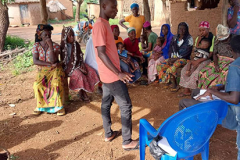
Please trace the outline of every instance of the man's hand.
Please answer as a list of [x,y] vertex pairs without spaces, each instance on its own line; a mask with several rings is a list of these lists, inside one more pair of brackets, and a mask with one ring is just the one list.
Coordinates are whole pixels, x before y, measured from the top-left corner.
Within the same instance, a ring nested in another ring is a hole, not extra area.
[[196,100],[199,100],[203,97],[205,97],[209,96],[211,100],[213,100],[212,93],[212,89],[207,89],[207,91],[203,94],[196,98]]
[[126,72],[120,72],[118,75],[119,79],[125,83],[130,82],[128,81],[132,81],[132,79],[131,78],[135,76],[131,74]]

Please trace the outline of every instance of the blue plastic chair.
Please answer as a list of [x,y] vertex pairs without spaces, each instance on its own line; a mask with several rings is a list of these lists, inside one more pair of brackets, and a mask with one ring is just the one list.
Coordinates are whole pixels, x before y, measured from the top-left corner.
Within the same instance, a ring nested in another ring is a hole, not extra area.
[[145,160],[145,146],[149,144],[153,138],[159,135],[166,137],[170,146],[177,152],[177,156],[173,157],[167,154],[162,156],[161,160],[171,160],[184,159],[193,160],[193,157],[201,152],[202,160],[208,160],[209,154],[209,140],[216,128],[217,124],[221,124],[223,120],[227,113],[228,106],[226,102],[219,100],[215,100],[194,105],[178,112],[173,115],[163,122],[163,123],[157,131],[146,119],[140,119],[139,133],[140,145],[140,160]]

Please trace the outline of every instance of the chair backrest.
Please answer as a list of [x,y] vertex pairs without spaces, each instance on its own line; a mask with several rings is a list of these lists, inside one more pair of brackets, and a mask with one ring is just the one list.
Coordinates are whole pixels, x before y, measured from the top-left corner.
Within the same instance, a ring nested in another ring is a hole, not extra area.
[[226,102],[218,100],[212,101],[198,104],[190,107],[179,112],[170,117],[160,126],[159,131],[159,135],[166,137],[170,145],[178,154],[178,158],[181,158],[193,156],[201,152],[204,146],[209,140],[216,128],[217,124],[221,124],[221,122],[226,115],[228,106]]

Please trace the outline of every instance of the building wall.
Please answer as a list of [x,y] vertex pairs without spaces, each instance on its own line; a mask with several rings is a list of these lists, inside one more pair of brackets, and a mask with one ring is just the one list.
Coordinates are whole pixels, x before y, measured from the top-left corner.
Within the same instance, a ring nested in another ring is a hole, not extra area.
[[90,19],[93,14],[97,19],[99,17],[100,11],[100,5],[98,4],[89,3],[87,4],[88,14],[88,15]]
[[186,11],[186,2],[182,2],[172,3],[171,6],[171,17],[172,31],[175,35],[177,32],[177,28],[179,23],[182,22],[186,22],[189,26],[189,31],[191,35],[192,35],[194,39],[197,37],[199,29],[198,28],[199,23],[202,21],[208,21],[210,24],[210,29],[215,35],[215,29],[217,26],[217,25],[222,23],[222,10],[223,0],[220,0],[220,1],[217,8],[211,9],[200,10],[190,11]]
[[38,3],[29,3],[28,5],[28,9],[30,17],[30,25],[34,25],[41,24],[41,17],[40,8],[40,4]]
[[62,5],[66,7],[67,10],[65,10],[65,14],[68,16],[73,18],[73,2],[70,0],[58,0]]
[[21,16],[20,11],[19,4],[8,4],[8,10],[10,25],[21,25]]

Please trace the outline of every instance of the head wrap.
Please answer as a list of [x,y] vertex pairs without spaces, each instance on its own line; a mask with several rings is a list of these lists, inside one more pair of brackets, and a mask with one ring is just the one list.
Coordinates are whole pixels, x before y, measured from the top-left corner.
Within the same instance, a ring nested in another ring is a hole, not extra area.
[[112,32],[114,29],[115,28],[119,28],[118,25],[111,25]]
[[163,55],[165,59],[168,59],[169,58],[168,55],[170,45],[173,35],[171,32],[171,29],[169,24],[163,24],[161,28],[161,31],[160,36],[162,37],[166,36],[162,33],[162,29],[164,25],[165,26],[168,28],[167,39],[167,41],[165,45],[162,49]]
[[190,34],[189,33],[189,28],[187,23],[185,22],[181,22],[180,24],[179,22],[178,29],[178,33],[177,33],[179,37],[179,27],[181,26],[185,26],[186,27],[186,31],[184,37],[183,36],[184,41]]
[[218,32],[216,34],[217,38],[219,41],[226,40],[230,35],[230,29],[229,28],[224,26],[220,24],[217,26],[217,28],[216,32]]
[[131,31],[135,31],[137,30],[133,27],[129,27],[127,31],[129,34]]
[[203,21],[199,24],[199,28],[210,28],[210,26],[209,22],[205,21]]
[[35,42],[39,42],[43,39],[40,38],[40,36],[44,30],[52,31],[54,28],[49,24],[46,25],[42,24],[38,24],[36,31],[35,38]]
[[148,21],[146,21],[143,25],[144,28],[151,26],[151,23]]
[[137,3],[133,3],[130,7],[132,10],[135,6],[136,7],[139,9],[139,5]]

